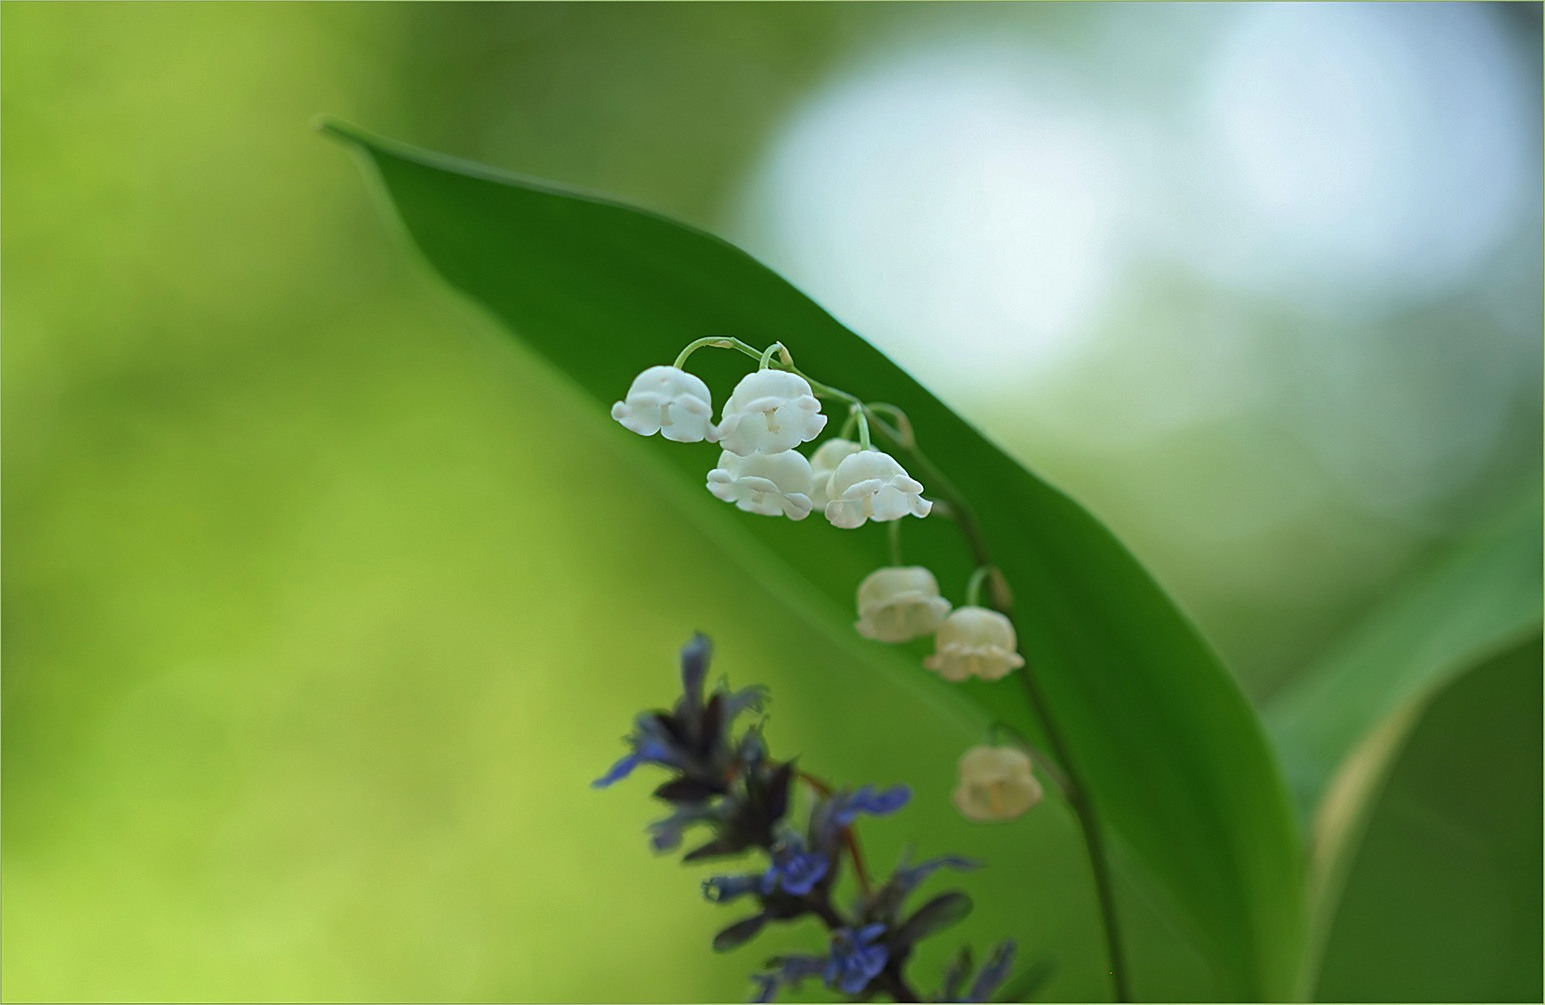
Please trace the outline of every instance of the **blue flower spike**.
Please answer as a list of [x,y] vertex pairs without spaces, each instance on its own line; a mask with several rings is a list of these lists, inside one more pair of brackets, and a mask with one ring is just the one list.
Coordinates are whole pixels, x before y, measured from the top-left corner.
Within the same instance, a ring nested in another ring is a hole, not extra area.
[[[681,651],[681,693],[669,708],[640,712],[626,741],[628,751],[591,786],[607,789],[645,765],[663,768],[669,776],[651,794],[672,810],[646,828],[656,852],[678,852],[689,830],[707,830],[707,841],[682,855],[685,864],[757,851],[768,856],[766,869],[709,876],[700,887],[710,902],[753,901],[756,910],[717,933],[712,944],[715,952],[729,952],[750,942],[768,926],[816,917],[831,931],[825,953],[774,956],[753,978],[756,1001],[768,1001],[810,979],[820,980],[835,993],[864,1000],[878,994],[904,1001],[923,1000],[904,972],[917,942],[963,917],[971,905],[962,891],[943,893],[909,914],[904,907],[909,894],[937,869],[974,869],[976,862],[948,855],[912,865],[908,854],[883,884],[864,884],[854,906],[845,910],[833,901],[845,845],[858,867],[859,855],[852,830],[859,815],[890,816],[906,806],[913,795],[908,785],[864,786],[832,792],[825,782],[801,774],[794,760],[775,760],[768,752],[760,721],[736,729],[735,718],[749,711],[760,712],[765,690],[756,686],[733,692],[725,680],[707,686],[711,645],[698,634]],[[1012,943],[1000,947],[972,984],[967,1001],[990,996],[1006,978],[1013,951]],[[819,793],[801,826],[793,818],[795,784],[803,776]],[[968,957],[947,976],[944,991],[927,1000],[956,1000],[971,973]]]

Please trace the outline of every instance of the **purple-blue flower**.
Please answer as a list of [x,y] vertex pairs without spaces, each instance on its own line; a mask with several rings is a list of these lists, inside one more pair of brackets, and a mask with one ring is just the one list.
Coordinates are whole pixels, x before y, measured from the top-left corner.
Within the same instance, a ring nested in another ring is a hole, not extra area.
[[1017,946],[1013,940],[1005,940],[997,948],[979,973],[967,997],[967,1001],[981,1003],[988,1002],[1008,977]]
[[728,902],[750,893],[756,892],[762,887],[763,874],[742,874],[713,876],[703,882],[702,889],[706,899],[720,903]]
[[848,826],[861,813],[879,816],[891,814],[903,808],[911,798],[911,789],[904,785],[897,785],[878,792],[873,785],[865,785],[853,793],[837,796],[834,819],[838,826]]
[[1008,977],[1016,949],[1016,943],[1011,938],[999,944],[981,969],[968,991],[961,991],[972,970],[972,962],[969,947],[963,948],[947,971],[940,991],[931,999],[938,1002],[959,1003],[985,1003],[991,1000]]
[[670,751],[664,744],[650,737],[636,737],[629,740],[635,744],[635,751],[618,760],[605,775],[591,783],[592,788],[605,788],[627,777],[634,769],[642,764],[649,763],[668,765],[672,763]]
[[980,867],[980,863],[961,856],[947,855],[924,861],[913,866],[901,866],[896,869],[892,879],[903,896],[915,888],[935,872],[944,867],[962,871],[972,870]]
[[824,974],[827,985],[848,994],[857,994],[863,991],[872,979],[884,969],[889,957],[887,948],[874,942],[886,931],[883,924],[871,924],[857,930],[842,928],[833,933],[831,954]]
[[829,864],[826,856],[817,851],[808,851],[797,836],[791,836],[778,844],[773,851],[773,863],[763,876],[760,888],[763,895],[770,895],[781,886],[784,891],[795,896],[806,896],[828,872]]
[[911,792],[907,786],[899,784],[878,793],[873,785],[866,785],[853,792],[842,792],[821,801],[812,812],[809,831],[813,847],[834,858],[843,829],[851,825],[859,814],[884,815],[896,812],[910,800]]

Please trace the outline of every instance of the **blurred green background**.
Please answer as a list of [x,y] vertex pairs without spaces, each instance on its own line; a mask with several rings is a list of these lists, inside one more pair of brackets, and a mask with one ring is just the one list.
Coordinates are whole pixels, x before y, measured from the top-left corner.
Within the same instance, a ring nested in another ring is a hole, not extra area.
[[735,1000],[756,961],[811,934],[782,932],[727,958],[705,949],[726,914],[697,898],[695,878],[646,851],[647,786],[592,792],[634,710],[670,699],[676,648],[698,627],[712,634],[731,682],[770,684],[772,746],[839,780],[911,781],[919,796],[907,814],[867,828],[875,859],[959,850],[999,866],[963,880],[979,909],[960,933],[980,947],[1006,933],[1062,962],[1047,997],[1101,996],[1095,919],[1034,910],[1078,879],[1061,866],[1072,823],[1053,808],[999,828],[972,828],[947,809],[956,756],[975,737],[887,679],[847,672],[846,649],[735,564],[643,478],[649,446],[635,441],[434,282],[384,223],[352,158],[309,128],[325,112],[411,142],[619,196],[725,234],[774,264],[1117,531],[1212,638],[1252,699],[1265,703],[1383,596],[1540,480],[1539,5],[1283,8],[1063,5],[0,4],[4,345],[3,993],[9,999],[316,999]]

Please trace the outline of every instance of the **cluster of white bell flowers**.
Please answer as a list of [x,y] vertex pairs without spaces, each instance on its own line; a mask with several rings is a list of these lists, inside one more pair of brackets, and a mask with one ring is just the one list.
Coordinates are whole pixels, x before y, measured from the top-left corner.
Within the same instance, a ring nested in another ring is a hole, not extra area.
[[706,480],[708,492],[746,512],[801,520],[819,509],[833,525],[844,529],[911,516],[926,517],[934,504],[921,496],[924,488],[894,457],[868,444],[860,406],[855,405],[863,443],[836,436],[825,441],[808,458],[796,449],[818,438],[829,421],[808,380],[797,373],[765,365],[741,379],[725,403],[718,425],[712,422],[712,395],[704,381],[676,365],[648,367],[634,379],[625,398],[612,405],[612,417],[632,432],[682,442],[716,442],[723,450]]
[[[821,384],[820,394],[848,402],[849,419],[842,435],[826,438],[807,457],[797,449],[818,439],[829,424],[815,386],[794,367],[787,350],[777,342],[763,353],[735,339],[710,337],[690,343],[672,365],[651,366],[640,373],[611,411],[612,418],[634,433],[685,443],[706,442],[722,448],[717,462],[705,478],[709,493],[747,513],[801,520],[819,510],[833,526],[845,529],[912,516],[927,517],[934,504],[896,458],[870,444],[866,405],[851,396]],[[922,665],[951,683],[976,678],[996,682],[1024,665],[1012,622],[1004,614],[975,603],[986,568],[977,570],[968,589],[968,604],[955,608],[942,596],[935,575],[926,567],[896,563],[869,574],[857,587],[858,633],[883,643],[903,643],[934,635],[935,650]],[[967,751],[960,761],[960,783],[953,800],[965,817],[978,821],[1013,819],[1035,805],[1043,796],[1027,755],[1014,747],[980,746]],[[713,423],[713,397],[705,381],[682,368],[689,356],[702,346],[732,348],[758,358],[760,367],[742,378],[724,404],[718,424]],[[858,441],[847,438],[847,428],[857,427]],[[771,365],[776,351],[782,366]]]

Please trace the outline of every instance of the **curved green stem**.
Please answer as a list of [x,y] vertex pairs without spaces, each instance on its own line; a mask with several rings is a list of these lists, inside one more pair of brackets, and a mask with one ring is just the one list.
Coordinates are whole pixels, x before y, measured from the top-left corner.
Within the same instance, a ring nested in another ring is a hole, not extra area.
[[852,409],[852,414],[856,419],[860,447],[865,450],[871,449],[872,445],[869,424],[863,408],[856,404]]
[[966,606],[979,606],[981,587],[988,574],[994,571],[994,567],[987,565],[982,565],[974,570],[968,582],[966,593]]
[[699,349],[706,347],[733,349],[758,360],[762,358],[762,351],[736,338],[725,336],[708,336],[693,341],[683,348],[672,365],[681,370],[690,356]]
[[887,403],[877,402],[869,402],[865,407],[872,412],[888,412],[895,423],[896,440],[905,449],[912,452],[916,452],[916,443],[914,431],[909,419],[903,410],[896,406]]
[[811,386],[813,394],[819,398],[829,398],[845,402],[851,406],[863,407],[863,402],[854,395],[816,380],[795,366],[790,355],[785,349],[781,356],[782,367],[806,380]]

